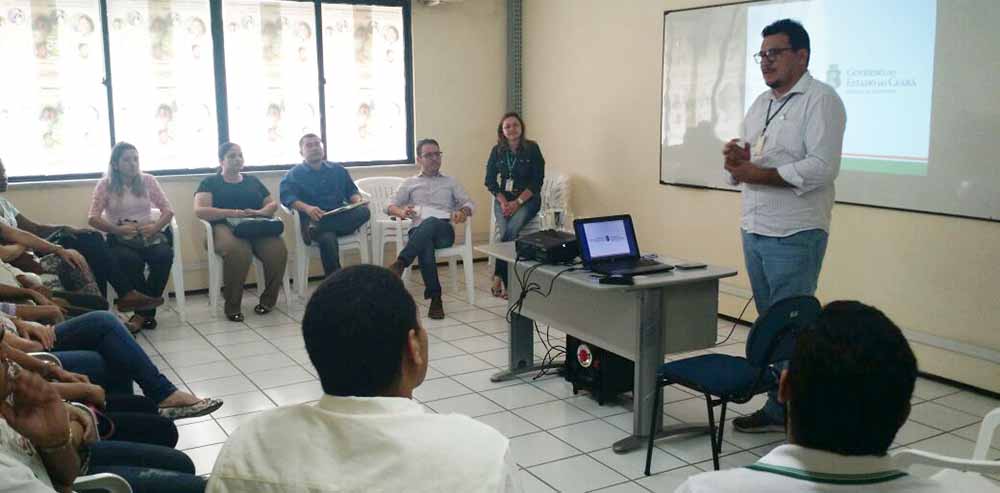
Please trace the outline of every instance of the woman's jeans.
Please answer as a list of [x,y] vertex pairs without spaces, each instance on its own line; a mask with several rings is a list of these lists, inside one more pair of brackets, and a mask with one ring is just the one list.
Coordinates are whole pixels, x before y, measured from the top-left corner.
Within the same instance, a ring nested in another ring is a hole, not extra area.
[[98,352],[103,360],[110,375],[120,375],[135,381],[143,391],[145,395],[159,404],[178,389],[164,376],[135,341],[122,322],[114,315],[106,311],[95,311],[55,325],[56,340],[53,350],[56,352],[80,350]]
[[112,441],[100,441],[90,446],[91,453],[88,474],[111,473],[121,476],[130,484],[136,493],[200,493],[204,491],[207,483],[205,479],[194,475],[195,469],[194,465],[188,456],[182,452],[166,447],[136,443]]
[[[526,202],[509,218],[503,216],[499,201],[494,199],[493,204],[496,221],[497,226],[500,232],[500,241],[505,242],[512,241],[516,239],[525,225],[537,216],[539,210],[541,205],[541,200],[539,196],[534,196]],[[495,270],[494,275],[501,278],[505,287],[507,286],[508,266],[507,262],[497,259],[495,263]]]

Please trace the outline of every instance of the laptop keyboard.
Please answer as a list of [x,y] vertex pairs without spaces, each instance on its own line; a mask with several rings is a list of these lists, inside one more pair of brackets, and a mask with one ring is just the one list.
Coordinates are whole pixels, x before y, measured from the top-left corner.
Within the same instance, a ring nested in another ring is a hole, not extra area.
[[600,264],[600,269],[606,271],[612,272],[617,270],[651,266],[660,264],[657,261],[645,258],[641,258],[637,260],[624,260],[605,263]]

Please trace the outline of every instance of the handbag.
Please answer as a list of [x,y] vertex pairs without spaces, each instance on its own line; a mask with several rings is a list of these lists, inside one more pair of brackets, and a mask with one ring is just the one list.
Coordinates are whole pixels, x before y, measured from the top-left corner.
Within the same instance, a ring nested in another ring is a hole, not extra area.
[[115,242],[134,249],[140,249],[161,244],[168,242],[166,235],[162,232],[159,232],[148,238],[139,233],[127,236],[114,235]]
[[275,237],[281,235],[284,230],[284,224],[280,219],[268,218],[226,218],[226,222],[232,228],[234,236],[245,239],[253,239],[267,237]]

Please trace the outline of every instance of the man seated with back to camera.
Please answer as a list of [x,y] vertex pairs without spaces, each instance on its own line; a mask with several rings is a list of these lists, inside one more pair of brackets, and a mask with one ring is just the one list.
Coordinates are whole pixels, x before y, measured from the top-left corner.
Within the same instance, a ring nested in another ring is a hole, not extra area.
[[729,492],[900,492],[933,493],[951,491],[940,482],[915,478],[896,468],[887,452],[898,431],[908,418],[917,372],[915,356],[899,328],[878,309],[855,301],[835,301],[825,306],[811,330],[800,332],[789,367],[781,373],[778,398],[787,408],[787,444],[779,446],[751,466],[693,476],[677,489],[676,493]]
[[359,264],[336,272],[323,282],[309,300],[302,324],[306,348],[324,392],[317,405],[303,404],[268,411],[238,427],[218,455],[207,490],[216,493],[290,492],[311,491],[338,492],[498,492],[521,491],[514,475],[516,468],[509,454],[509,441],[497,430],[464,415],[430,413],[412,399],[414,389],[422,383],[428,369],[428,333],[420,326],[415,303],[399,278],[383,267]]
[[386,211],[391,215],[401,219],[413,219],[414,226],[408,231],[409,241],[389,268],[400,277],[404,271],[414,260],[419,258],[422,277],[425,285],[424,298],[432,300],[427,315],[432,319],[441,319],[445,317],[434,249],[451,247],[454,243],[455,233],[452,224],[462,224],[473,213],[474,203],[456,178],[440,174],[442,155],[438,142],[433,139],[422,139],[417,145],[417,162],[421,170],[421,174],[405,179],[390,201]]

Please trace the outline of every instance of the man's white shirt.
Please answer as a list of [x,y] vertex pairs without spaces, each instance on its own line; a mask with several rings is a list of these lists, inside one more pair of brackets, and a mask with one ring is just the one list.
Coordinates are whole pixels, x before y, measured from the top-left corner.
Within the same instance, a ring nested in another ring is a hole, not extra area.
[[411,399],[379,397],[369,398],[324,396],[315,406],[306,404],[286,407],[267,412],[240,426],[225,444],[217,460],[207,488],[208,493],[349,492],[427,492],[450,491],[477,492],[521,492],[515,474],[517,469],[510,456],[508,440],[496,430],[467,416],[430,413]]
[[830,493],[862,493],[869,492],[892,493],[943,493],[952,491],[943,482],[917,478],[897,469],[889,456],[846,456],[824,451],[793,445],[781,445],[750,466],[700,474],[690,477],[674,493],[799,493],[803,492]]
[[[811,229],[829,230],[835,193],[834,180],[839,174],[847,111],[833,87],[814,79],[807,71],[792,88],[780,98],[775,98],[772,90],[761,94],[750,107],[745,118],[743,139],[754,149],[763,138],[763,145],[759,153],[751,156],[751,162],[763,168],[774,168],[790,187],[765,185],[742,184],[743,201],[741,227],[745,231],[771,237],[783,237]],[[730,184],[737,184],[729,173],[725,172]],[[770,123],[766,124],[770,107]]]

